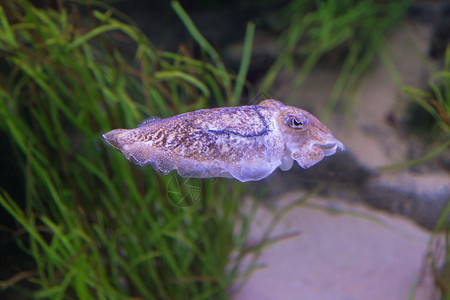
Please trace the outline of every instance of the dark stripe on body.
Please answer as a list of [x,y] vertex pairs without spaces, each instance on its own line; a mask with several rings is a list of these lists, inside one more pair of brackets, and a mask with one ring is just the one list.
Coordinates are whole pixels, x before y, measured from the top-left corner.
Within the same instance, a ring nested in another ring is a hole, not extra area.
[[261,108],[257,106],[254,106],[253,109],[256,113],[260,119],[263,125],[264,129],[259,132],[256,134],[242,134],[238,132],[230,130],[214,130],[208,129],[208,132],[211,132],[218,135],[229,134],[235,135],[246,138],[257,137],[261,136],[266,135],[271,131],[268,126],[264,117],[259,110]]

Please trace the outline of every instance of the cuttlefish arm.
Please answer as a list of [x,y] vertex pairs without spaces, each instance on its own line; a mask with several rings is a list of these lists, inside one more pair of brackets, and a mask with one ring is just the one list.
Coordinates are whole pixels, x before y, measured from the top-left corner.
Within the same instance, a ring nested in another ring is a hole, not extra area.
[[201,178],[220,177],[234,178],[242,182],[262,179],[268,176],[277,168],[288,170],[292,167],[294,159],[302,168],[309,168],[327,156],[333,155],[337,148],[344,150],[342,143],[335,139],[330,130],[312,115],[305,111],[294,107],[288,106],[277,100],[265,100],[258,105],[208,109],[191,112],[164,119],[153,117],[144,121],[135,129],[117,129],[102,135],[102,140],[109,146],[121,152],[128,160],[141,166],[150,164],[162,175],[176,169],[180,176]]

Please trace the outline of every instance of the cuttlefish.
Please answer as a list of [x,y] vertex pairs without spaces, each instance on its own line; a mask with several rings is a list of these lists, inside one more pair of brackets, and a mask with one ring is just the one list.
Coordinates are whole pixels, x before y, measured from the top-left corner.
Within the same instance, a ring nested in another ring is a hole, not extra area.
[[260,180],[269,176],[277,167],[285,171],[291,168],[294,160],[303,168],[308,168],[319,162],[325,157],[336,153],[337,148],[344,150],[343,144],[334,137],[330,130],[315,117],[306,111],[295,107],[285,105],[277,100],[269,99],[261,102],[257,105],[204,109],[186,113],[163,119],[152,117],[145,120],[134,129],[115,129],[101,136],[102,140],[109,146],[121,152],[129,161],[141,166],[150,165],[161,174],[166,175],[175,169],[181,177],[203,178],[220,177],[234,178],[242,182]]

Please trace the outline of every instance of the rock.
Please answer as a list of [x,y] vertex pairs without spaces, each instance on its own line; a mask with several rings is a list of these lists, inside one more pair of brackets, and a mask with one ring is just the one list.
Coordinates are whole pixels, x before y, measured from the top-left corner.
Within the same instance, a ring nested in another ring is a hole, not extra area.
[[[290,210],[281,220],[275,229],[272,236],[279,236],[288,233],[301,233],[298,235],[278,242],[263,250],[258,264],[265,267],[252,273],[244,287],[236,292],[234,300],[256,299],[260,300],[335,299],[393,300],[402,299],[434,299],[434,284],[430,273],[424,272],[423,264],[427,249],[429,233],[407,220],[381,211],[376,212],[355,204],[335,203],[315,197],[302,205]],[[252,222],[251,235],[256,241],[260,238],[269,222],[273,212],[260,209]],[[302,197],[303,193],[286,193],[277,197],[276,210]],[[414,298],[408,298],[415,287]]]
[[447,174],[438,173],[430,174],[415,174],[407,172],[401,172],[401,175],[385,173],[369,181],[361,194],[363,201],[378,209],[382,209],[408,217],[415,221],[422,226],[430,230],[435,226],[445,207],[449,205],[450,197],[450,182]]

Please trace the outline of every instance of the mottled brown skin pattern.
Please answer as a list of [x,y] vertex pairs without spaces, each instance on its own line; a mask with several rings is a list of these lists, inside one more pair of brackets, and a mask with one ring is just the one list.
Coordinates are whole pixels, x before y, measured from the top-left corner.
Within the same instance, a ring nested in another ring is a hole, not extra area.
[[284,170],[290,169],[294,158],[304,168],[308,168],[327,156],[335,153],[337,147],[343,149],[342,145],[320,121],[306,111],[293,107],[286,106],[277,100],[265,100],[258,105],[200,110],[175,116],[165,119],[148,119],[135,129],[117,129],[103,135],[102,139],[106,144],[119,151],[129,160],[141,166],[149,164],[162,174],[167,174],[172,170],[177,170],[180,176],[201,178],[218,177],[233,177],[241,181],[259,180],[268,176],[278,167]]

